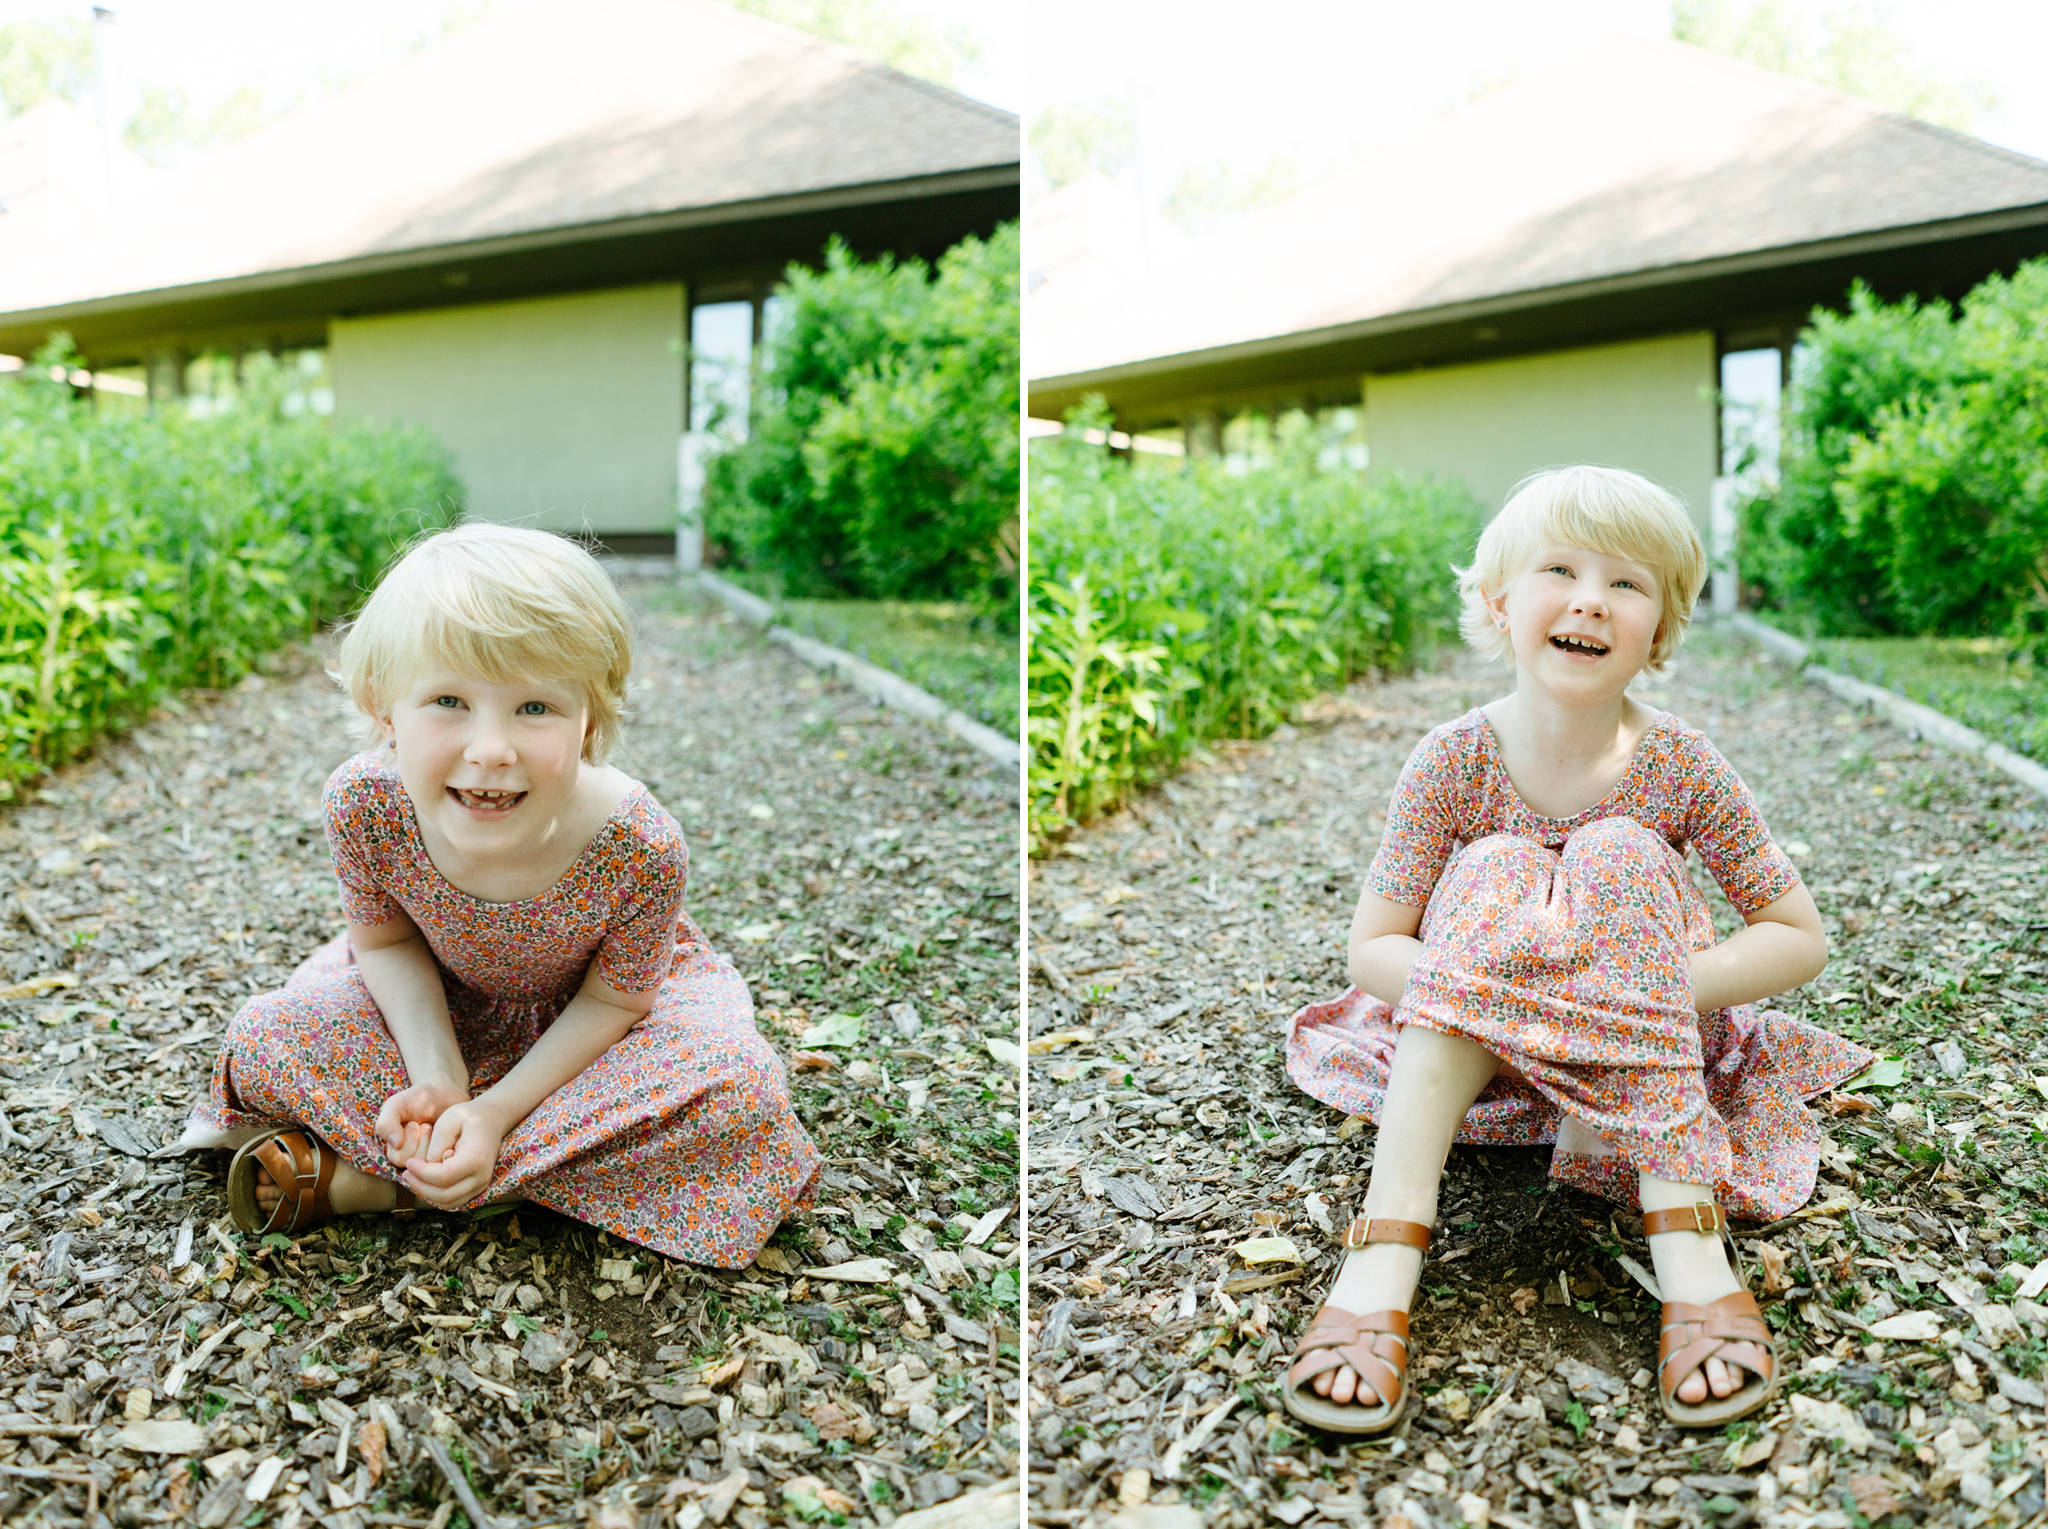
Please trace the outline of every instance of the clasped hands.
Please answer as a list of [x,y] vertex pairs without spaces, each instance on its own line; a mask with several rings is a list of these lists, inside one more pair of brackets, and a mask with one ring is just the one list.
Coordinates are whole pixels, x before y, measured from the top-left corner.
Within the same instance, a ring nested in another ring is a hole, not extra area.
[[473,1200],[492,1180],[506,1127],[486,1101],[471,1098],[466,1088],[435,1084],[417,1084],[389,1097],[380,1110],[374,1128],[392,1167],[400,1170],[400,1182],[426,1203],[449,1211]]

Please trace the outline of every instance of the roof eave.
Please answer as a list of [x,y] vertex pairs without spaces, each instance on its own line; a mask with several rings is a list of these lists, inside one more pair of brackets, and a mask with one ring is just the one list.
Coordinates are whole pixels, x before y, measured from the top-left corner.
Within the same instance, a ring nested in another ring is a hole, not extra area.
[[170,287],[148,289],[24,310],[0,311],[0,326],[29,327],[59,324],[78,319],[277,290],[315,282],[336,281],[467,261],[736,223],[743,223],[1016,186],[1021,183],[1020,163],[1013,162],[591,223],[564,225],[517,234],[423,246]]
[[1978,214],[1639,270],[1578,282],[1516,291],[1191,351],[1152,357],[1081,372],[1030,377],[1029,392],[1070,395],[1201,368],[1217,368],[1419,330],[1468,323],[1535,308],[1580,302],[1652,289],[2042,226],[2048,223],[2048,202]]

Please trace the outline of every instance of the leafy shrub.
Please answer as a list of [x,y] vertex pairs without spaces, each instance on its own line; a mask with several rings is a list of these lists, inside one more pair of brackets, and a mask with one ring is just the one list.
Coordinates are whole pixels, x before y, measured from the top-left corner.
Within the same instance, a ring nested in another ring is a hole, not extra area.
[[1019,486],[1019,239],[1014,224],[986,240],[967,238],[928,270],[921,262],[860,262],[835,241],[819,272],[792,265],[786,279],[787,310],[766,343],[746,441],[714,455],[707,465],[704,513],[707,535],[718,555],[770,576],[789,596],[976,600],[992,611],[1015,607]]
[[1315,693],[1366,669],[1409,664],[1455,630],[1456,598],[1450,563],[1470,554],[1482,509],[1464,488],[1319,470],[1307,429],[1283,429],[1278,461],[1237,478],[1202,462],[1176,472],[1136,470],[1070,438],[1040,443],[1032,462],[1032,570],[1028,610],[1028,725],[1034,842],[1039,846],[1119,800],[1136,783],[1161,775],[1208,738],[1264,736]]
[[49,365],[67,360],[61,337],[21,379],[0,386],[0,800],[13,795],[14,783],[73,759],[177,687],[227,685],[249,672],[264,653],[347,612],[409,535],[446,522],[460,489],[441,447],[423,434],[287,419],[274,407],[283,385],[256,361],[240,410],[200,423],[172,410],[145,415],[97,411],[46,379]]
[[2048,262],[2038,261],[1980,284],[1953,315],[1945,305],[1881,304],[1859,285],[1846,314],[1815,313],[1787,405],[1787,447],[1779,491],[1747,507],[1743,571],[1765,586],[1766,604],[1796,613],[1819,632],[1838,635],[2029,634],[2048,645]]

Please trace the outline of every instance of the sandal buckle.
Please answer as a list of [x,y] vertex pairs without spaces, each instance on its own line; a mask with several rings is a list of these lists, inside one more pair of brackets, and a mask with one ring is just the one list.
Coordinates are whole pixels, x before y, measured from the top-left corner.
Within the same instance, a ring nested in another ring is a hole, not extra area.
[[1696,1202],[1691,1208],[1695,1224],[1696,1231],[1704,1236],[1721,1230],[1721,1216],[1718,1204],[1706,1202]]
[[1372,1216],[1361,1216],[1356,1218],[1347,1226],[1342,1245],[1348,1250],[1359,1250],[1367,1246],[1371,1237]]

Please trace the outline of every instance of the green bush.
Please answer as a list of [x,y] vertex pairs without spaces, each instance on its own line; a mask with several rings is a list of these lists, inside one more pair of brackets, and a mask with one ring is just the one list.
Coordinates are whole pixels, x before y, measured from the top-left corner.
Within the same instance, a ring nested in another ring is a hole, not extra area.
[[1766,605],[1789,612],[1818,633],[1858,636],[2048,634],[2048,261],[1981,283],[1953,315],[1945,305],[1881,304],[1859,285],[1846,314],[1815,313],[1787,405],[1787,435],[1780,490],[1747,507],[1742,552],[1744,575],[1763,585]]
[[771,577],[782,593],[799,597],[975,600],[991,611],[1015,611],[1019,485],[1019,239],[1014,224],[985,241],[969,238],[942,257],[931,272],[921,262],[860,262],[835,241],[820,271],[791,266],[785,285],[788,307],[766,344],[746,440],[710,458],[703,514],[714,555]]
[[422,434],[285,419],[275,407],[283,386],[260,359],[251,363],[242,408],[202,423],[174,410],[143,414],[98,411],[46,377],[48,366],[66,355],[60,342],[21,378],[0,386],[0,800],[13,796],[14,783],[71,760],[178,687],[227,685],[249,672],[264,653],[351,610],[396,548],[421,528],[447,523],[460,490],[442,447]]
[[1172,470],[1135,470],[1070,437],[1039,444],[1032,461],[1032,568],[1028,610],[1028,715],[1032,833],[1037,848],[1119,800],[1134,784],[1161,775],[1208,738],[1263,736],[1312,695],[1363,670],[1407,665],[1454,632],[1457,604],[1450,563],[1469,554],[1484,512],[1464,488],[1319,470],[1307,428],[1283,429],[1277,462],[1238,477],[1203,462]]

